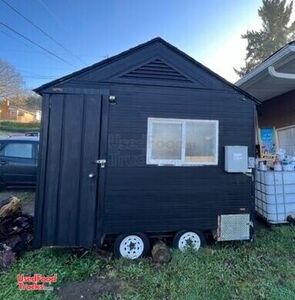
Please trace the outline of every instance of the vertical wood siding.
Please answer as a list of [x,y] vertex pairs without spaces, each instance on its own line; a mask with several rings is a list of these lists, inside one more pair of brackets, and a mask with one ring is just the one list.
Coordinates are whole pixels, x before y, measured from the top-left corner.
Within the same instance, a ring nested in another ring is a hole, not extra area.
[[[42,149],[41,158],[40,180],[38,196],[38,206],[40,206],[38,213],[37,244],[50,245],[72,246],[81,245],[90,246],[96,242],[96,229],[98,210],[96,195],[97,189],[98,168],[94,162],[99,156],[100,112],[100,96],[80,95],[52,95],[46,97],[45,121],[43,127],[48,127],[48,131],[43,130],[43,134],[41,138]],[[95,173],[96,179],[87,178],[89,173]],[[48,121],[49,126],[45,125]]]

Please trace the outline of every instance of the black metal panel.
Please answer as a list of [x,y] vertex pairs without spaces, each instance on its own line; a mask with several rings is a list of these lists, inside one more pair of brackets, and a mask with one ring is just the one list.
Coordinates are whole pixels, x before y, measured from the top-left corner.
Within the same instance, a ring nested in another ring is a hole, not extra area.
[[[79,217],[77,221],[78,224],[77,243],[81,245],[90,245],[94,243],[99,244],[100,240],[100,233],[96,234],[96,225],[101,221],[100,208],[103,199],[98,198],[98,190],[100,176],[97,164],[94,163],[94,158],[98,159],[101,158],[99,151],[100,144],[101,124],[101,96],[95,96],[85,95],[84,122],[83,120],[84,128],[83,140],[81,141],[82,153],[80,164],[81,164],[80,181],[80,196]],[[93,173],[96,177],[90,181],[88,177],[89,173]],[[102,189],[105,182],[101,182]]]
[[98,158],[106,160],[106,165],[102,168],[99,169],[99,177],[98,182],[99,190],[97,194],[98,200],[99,198],[98,205],[97,213],[96,230],[96,235],[95,240],[97,245],[100,245],[104,236],[103,226],[104,220],[104,205],[105,201],[104,200],[106,184],[106,173],[108,162],[107,160],[108,142],[109,113],[109,97],[106,95],[102,95],[102,109],[101,118],[100,143],[99,148],[100,152]]
[[[59,243],[66,245],[75,245],[76,239],[76,230],[80,197],[79,192],[80,172],[82,133],[83,107],[84,109],[83,96],[79,95],[67,95],[65,98],[65,102],[63,115],[62,140],[62,147],[59,167],[60,171],[59,188],[57,198],[58,202],[57,215],[57,226],[56,237]],[[66,235],[64,228],[65,224],[69,229]]]
[[50,96],[50,115],[47,142],[48,143],[47,150],[47,154],[46,173],[44,177],[44,187],[43,206],[44,204],[43,215],[42,241],[46,241],[45,244],[50,245],[56,243],[56,234],[57,222],[56,218],[58,211],[58,192],[59,188],[60,166],[60,160],[62,148],[62,135],[63,117],[64,95]]
[[[101,113],[101,95],[65,95],[59,94],[50,96],[49,113],[44,113],[43,128],[49,123],[47,136],[43,134],[41,143],[42,153],[41,174],[39,184],[40,191],[37,201],[38,205],[37,232],[42,228],[42,234],[38,235],[37,245],[82,246],[92,246],[96,241],[96,237],[100,242],[100,238],[96,236],[96,224],[98,223],[99,209],[97,194],[98,186],[98,166],[95,161],[99,158]],[[94,178],[88,178],[90,173],[94,174]]]

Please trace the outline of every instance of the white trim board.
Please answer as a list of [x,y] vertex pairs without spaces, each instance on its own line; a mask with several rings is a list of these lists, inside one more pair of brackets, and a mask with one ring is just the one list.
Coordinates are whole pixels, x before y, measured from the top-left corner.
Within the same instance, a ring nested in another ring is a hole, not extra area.
[[[146,162],[148,165],[169,166],[169,165],[174,166],[195,166],[214,165],[218,165],[219,143],[219,120],[185,119],[181,119],[159,118],[148,118],[147,123],[147,141]],[[213,162],[210,161],[206,162],[193,162],[185,161],[185,156],[186,134],[186,122],[202,123],[206,122],[207,123],[211,123],[215,124],[215,161]],[[153,139],[152,132],[154,123],[161,123],[178,124],[182,125],[181,148],[181,155],[180,159],[152,159],[152,149]]]

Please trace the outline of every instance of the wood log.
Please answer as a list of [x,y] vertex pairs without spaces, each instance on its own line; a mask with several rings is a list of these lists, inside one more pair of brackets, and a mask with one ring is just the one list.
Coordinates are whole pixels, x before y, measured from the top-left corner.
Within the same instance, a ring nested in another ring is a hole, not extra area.
[[152,257],[154,262],[159,263],[168,263],[171,259],[171,254],[169,249],[163,241],[159,241],[153,246],[152,251]]
[[10,197],[10,201],[6,204],[1,207],[0,210],[0,219],[2,219],[6,217],[11,216],[17,213],[21,212],[21,200],[16,197]]
[[5,205],[9,203],[11,201],[11,197],[5,199],[1,199],[0,202],[0,208]]

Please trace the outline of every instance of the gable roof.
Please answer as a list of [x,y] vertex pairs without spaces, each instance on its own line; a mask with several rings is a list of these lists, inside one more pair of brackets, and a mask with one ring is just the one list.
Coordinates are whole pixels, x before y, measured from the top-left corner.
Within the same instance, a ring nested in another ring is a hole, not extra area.
[[219,81],[223,83],[227,86],[242,94],[256,103],[260,103],[256,98],[251,95],[228,81],[208,68],[191,57],[187,54],[166,41],[159,37],[153,39],[116,55],[84,68],[62,77],[40,86],[33,90],[38,94],[42,93],[42,91],[55,85],[63,83],[76,77],[84,74],[92,70],[103,67],[107,65],[117,61],[153,44],[159,43],[165,46],[169,49],[182,57],[201,69],[209,74]]

